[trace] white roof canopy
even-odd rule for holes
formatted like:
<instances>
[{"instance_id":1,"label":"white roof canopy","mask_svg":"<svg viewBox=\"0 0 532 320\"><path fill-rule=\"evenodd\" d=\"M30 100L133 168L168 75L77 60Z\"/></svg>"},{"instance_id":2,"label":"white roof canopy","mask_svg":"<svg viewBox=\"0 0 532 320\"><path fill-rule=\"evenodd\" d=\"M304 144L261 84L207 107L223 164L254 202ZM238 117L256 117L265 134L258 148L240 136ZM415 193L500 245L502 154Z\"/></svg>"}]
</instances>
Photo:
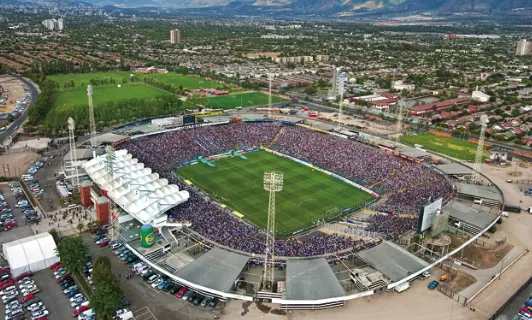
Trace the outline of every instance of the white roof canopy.
<instances>
[{"instance_id":1,"label":"white roof canopy","mask_svg":"<svg viewBox=\"0 0 532 320\"><path fill-rule=\"evenodd\" d=\"M92 180L102 189L106 190L110 198L125 211L139 221L143 223L149 223L162 214L171 208L180 204L188 200L189 196L188 191L184 190L180 191L178 185L168 184L168 180L160 178L158 174L145 166L125 150L119 150L114 152L114 156L110 157L106 154L98 156L85 163L83 167Z\"/></svg>"}]
</instances>

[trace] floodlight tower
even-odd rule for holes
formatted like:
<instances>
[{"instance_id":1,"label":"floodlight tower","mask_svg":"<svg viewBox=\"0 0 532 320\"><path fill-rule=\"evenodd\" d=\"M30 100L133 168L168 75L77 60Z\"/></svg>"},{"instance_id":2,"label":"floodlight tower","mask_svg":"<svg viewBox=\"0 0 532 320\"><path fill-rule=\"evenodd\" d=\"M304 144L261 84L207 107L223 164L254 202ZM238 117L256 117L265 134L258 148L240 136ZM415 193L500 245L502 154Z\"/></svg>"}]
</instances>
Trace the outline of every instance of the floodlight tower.
<instances>
[{"instance_id":1,"label":"floodlight tower","mask_svg":"<svg viewBox=\"0 0 532 320\"><path fill-rule=\"evenodd\" d=\"M398 133L396 138L396 142L399 143L400 138L402 134L403 117L404 107L404 100L401 100L399 103L400 106L399 111L397 118L397 131Z\"/></svg>"},{"instance_id":2,"label":"floodlight tower","mask_svg":"<svg viewBox=\"0 0 532 320\"><path fill-rule=\"evenodd\" d=\"M77 158L75 150L76 149L74 132L75 128L75 121L69 116L68 121L69 140L70 150L70 161L71 171L70 173L71 177L71 181L73 185L76 190L78 189L80 185L79 178L79 174L77 164Z\"/></svg>"},{"instance_id":3,"label":"floodlight tower","mask_svg":"<svg viewBox=\"0 0 532 320\"><path fill-rule=\"evenodd\" d=\"M275 193L281 191L283 186L283 173L271 171L264 172L264 189L269 192L269 203L267 224L266 237L266 246L262 287L263 290L273 290L273 286L275 279L275 201Z\"/></svg>"},{"instance_id":4,"label":"floodlight tower","mask_svg":"<svg viewBox=\"0 0 532 320\"><path fill-rule=\"evenodd\" d=\"M486 127L487 129L487 124L488 120L487 115L483 115L480 117L481 127L480 136L478 142L474 166L473 178L472 181L477 184L480 180L480 170L482 159Z\"/></svg>"},{"instance_id":5,"label":"floodlight tower","mask_svg":"<svg viewBox=\"0 0 532 320\"><path fill-rule=\"evenodd\" d=\"M271 115L272 101L272 85L273 75L270 71L268 74L269 85L268 102L268 113L269 117Z\"/></svg>"},{"instance_id":6,"label":"floodlight tower","mask_svg":"<svg viewBox=\"0 0 532 320\"><path fill-rule=\"evenodd\" d=\"M96 147L96 142L95 138L96 132L96 128L94 115L94 111L92 99L93 91L92 85L88 85L87 90L88 94L89 110L89 116L90 144L93 149L94 148Z\"/></svg>"}]
</instances>

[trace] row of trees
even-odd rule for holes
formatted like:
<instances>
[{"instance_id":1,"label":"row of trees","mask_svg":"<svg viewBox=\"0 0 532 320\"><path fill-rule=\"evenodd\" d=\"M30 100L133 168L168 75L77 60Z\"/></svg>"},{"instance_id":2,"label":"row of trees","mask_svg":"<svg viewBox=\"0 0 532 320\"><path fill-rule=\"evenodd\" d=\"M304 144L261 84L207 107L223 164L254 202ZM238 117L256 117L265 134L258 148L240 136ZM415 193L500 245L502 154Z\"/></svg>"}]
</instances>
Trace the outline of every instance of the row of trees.
<instances>
[{"instance_id":1,"label":"row of trees","mask_svg":"<svg viewBox=\"0 0 532 320\"><path fill-rule=\"evenodd\" d=\"M120 287L120 280L113 274L110 260L104 256L99 256L96 260L93 266L93 271L91 275L95 290L87 289L91 308L95 311L97 320L110 319L115 313L124 297L124 293ZM81 274L82 267L88 262L89 250L88 246L81 237L65 238L57 243L57 253L64 267L76 277L78 282L84 280Z\"/></svg>"},{"instance_id":2,"label":"row of trees","mask_svg":"<svg viewBox=\"0 0 532 320\"><path fill-rule=\"evenodd\" d=\"M94 107L95 120L99 131L107 127L136 120L164 115L177 114L182 111L182 102L177 95L162 95L151 99L129 98L123 99L116 101L109 101L96 104ZM70 116L76 121L76 129L82 131L87 131L89 127L88 104L81 104L79 105L63 105L57 106L50 110L41 120L43 132L53 135L57 135L67 130L67 121Z\"/></svg>"},{"instance_id":3,"label":"row of trees","mask_svg":"<svg viewBox=\"0 0 532 320\"><path fill-rule=\"evenodd\" d=\"M56 83L45 78L39 81L39 85L41 92L38 96L34 106L29 109L29 125L36 125L40 123L46 116L50 110L53 100L53 96L56 91Z\"/></svg>"}]
</instances>

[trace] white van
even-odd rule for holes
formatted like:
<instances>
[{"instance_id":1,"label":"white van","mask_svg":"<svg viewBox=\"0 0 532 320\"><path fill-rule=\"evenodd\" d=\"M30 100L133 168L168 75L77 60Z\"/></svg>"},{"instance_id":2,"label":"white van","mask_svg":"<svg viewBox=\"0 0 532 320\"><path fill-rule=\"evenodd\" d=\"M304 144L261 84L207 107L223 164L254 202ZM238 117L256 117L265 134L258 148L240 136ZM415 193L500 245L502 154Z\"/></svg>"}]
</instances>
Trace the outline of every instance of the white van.
<instances>
[{"instance_id":1,"label":"white van","mask_svg":"<svg viewBox=\"0 0 532 320\"><path fill-rule=\"evenodd\" d=\"M482 199L475 198L474 201L475 205L476 204L482 205Z\"/></svg>"},{"instance_id":2,"label":"white van","mask_svg":"<svg viewBox=\"0 0 532 320\"><path fill-rule=\"evenodd\" d=\"M1 127L0 128L0 132L2 132L6 130L6 128L7 127L3 126Z\"/></svg>"}]
</instances>

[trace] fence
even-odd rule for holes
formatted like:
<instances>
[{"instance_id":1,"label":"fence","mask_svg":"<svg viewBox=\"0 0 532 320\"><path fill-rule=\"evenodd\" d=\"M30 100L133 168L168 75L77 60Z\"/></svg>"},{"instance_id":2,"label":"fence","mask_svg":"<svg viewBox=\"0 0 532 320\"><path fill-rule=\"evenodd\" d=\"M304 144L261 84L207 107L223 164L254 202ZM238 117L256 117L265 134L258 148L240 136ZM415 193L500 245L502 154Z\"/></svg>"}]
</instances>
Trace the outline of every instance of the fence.
<instances>
[{"instance_id":1,"label":"fence","mask_svg":"<svg viewBox=\"0 0 532 320\"><path fill-rule=\"evenodd\" d=\"M496 242L495 244L491 244L478 238L475 239L473 243L483 247L491 250L496 248L500 246L506 242L506 236L505 238L501 240ZM465 238L468 240L475 236L465 231L461 230L460 230L451 226L449 226L447 232Z\"/></svg>"},{"instance_id":2,"label":"fence","mask_svg":"<svg viewBox=\"0 0 532 320\"><path fill-rule=\"evenodd\" d=\"M456 292L449 288L448 288L447 284L443 283L442 285L438 286L438 291L451 298L452 299L465 306L468 302L468 298L460 295Z\"/></svg>"}]
</instances>

